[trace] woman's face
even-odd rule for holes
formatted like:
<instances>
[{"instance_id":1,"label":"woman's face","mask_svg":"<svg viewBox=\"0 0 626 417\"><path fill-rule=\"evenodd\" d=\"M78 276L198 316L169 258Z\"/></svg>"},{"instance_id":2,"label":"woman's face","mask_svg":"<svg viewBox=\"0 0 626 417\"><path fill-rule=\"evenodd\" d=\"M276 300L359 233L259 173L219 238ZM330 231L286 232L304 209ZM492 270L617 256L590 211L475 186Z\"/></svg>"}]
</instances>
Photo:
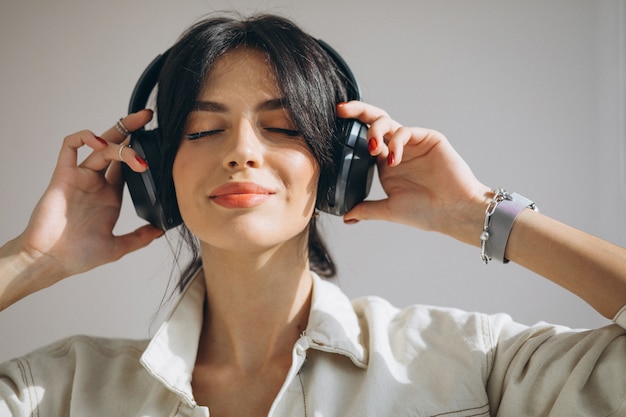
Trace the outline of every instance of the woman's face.
<instances>
[{"instance_id":1,"label":"woman's face","mask_svg":"<svg viewBox=\"0 0 626 417\"><path fill-rule=\"evenodd\" d=\"M242 47L227 54L216 61L199 95L196 107L189 115L173 167L173 176L180 212L186 225L205 245L238 251L259 250L282 244L300 236L305 232L314 208L319 172L317 161L296 129L284 105L284 99L262 52Z\"/></svg>"}]
</instances>

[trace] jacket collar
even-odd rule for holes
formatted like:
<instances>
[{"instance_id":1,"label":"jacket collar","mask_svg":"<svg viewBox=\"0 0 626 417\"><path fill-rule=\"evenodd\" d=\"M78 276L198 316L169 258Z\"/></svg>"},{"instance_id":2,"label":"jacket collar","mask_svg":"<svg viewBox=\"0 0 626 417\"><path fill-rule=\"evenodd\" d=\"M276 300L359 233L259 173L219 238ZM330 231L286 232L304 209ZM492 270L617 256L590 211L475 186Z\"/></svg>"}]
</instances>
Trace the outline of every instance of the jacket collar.
<instances>
[{"instance_id":1,"label":"jacket collar","mask_svg":"<svg viewBox=\"0 0 626 417\"><path fill-rule=\"evenodd\" d=\"M350 300L339 288L336 284L322 279L313 273L314 280L311 307L306 333L311 347L315 349L344 355L350 358L355 365L363 368L367 367L367 354L359 319Z\"/></svg>"},{"instance_id":2,"label":"jacket collar","mask_svg":"<svg viewBox=\"0 0 626 417\"><path fill-rule=\"evenodd\" d=\"M191 379L195 363L203 319L203 307L205 296L205 284L201 269L186 288L170 314L150 342L141 358L141 363L147 371L172 391L180 395L188 405L195 405L192 392ZM322 279L313 272L313 292L309 320L305 334L309 347L315 349L347 356L355 365L363 368L367 367L367 355L358 318L350 301L335 284Z\"/></svg>"},{"instance_id":3,"label":"jacket collar","mask_svg":"<svg viewBox=\"0 0 626 417\"><path fill-rule=\"evenodd\" d=\"M149 343L140 360L145 369L170 390L182 396L185 402L191 406L195 405L192 392L191 381L203 320L203 307L205 296L205 284L200 270L186 287L170 314Z\"/></svg>"}]
</instances>

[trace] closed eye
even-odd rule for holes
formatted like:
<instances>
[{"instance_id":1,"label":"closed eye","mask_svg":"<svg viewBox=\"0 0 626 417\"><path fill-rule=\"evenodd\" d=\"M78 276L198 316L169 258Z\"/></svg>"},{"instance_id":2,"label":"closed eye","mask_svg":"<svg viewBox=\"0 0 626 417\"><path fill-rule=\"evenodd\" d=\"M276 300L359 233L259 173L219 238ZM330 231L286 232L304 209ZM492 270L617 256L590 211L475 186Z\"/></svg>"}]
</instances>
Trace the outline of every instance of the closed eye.
<instances>
[{"instance_id":1,"label":"closed eye","mask_svg":"<svg viewBox=\"0 0 626 417\"><path fill-rule=\"evenodd\" d=\"M224 132L224 130L219 129L215 130L204 131L187 134L185 136L186 139L191 140L201 139L200 138L213 136L218 134ZM302 135L298 130L279 128L266 128L265 130L269 132L276 133L291 137L297 137Z\"/></svg>"},{"instance_id":2,"label":"closed eye","mask_svg":"<svg viewBox=\"0 0 626 417\"><path fill-rule=\"evenodd\" d=\"M269 131L270 132L279 133L287 136L294 137L301 136L301 135L300 131L296 130L279 128L266 128L265 130Z\"/></svg>"},{"instance_id":3,"label":"closed eye","mask_svg":"<svg viewBox=\"0 0 626 417\"><path fill-rule=\"evenodd\" d=\"M220 133L224 131L225 130L210 130L208 131L203 131L194 133L186 134L185 137L186 139L191 140L199 139L204 137L213 136Z\"/></svg>"}]
</instances>

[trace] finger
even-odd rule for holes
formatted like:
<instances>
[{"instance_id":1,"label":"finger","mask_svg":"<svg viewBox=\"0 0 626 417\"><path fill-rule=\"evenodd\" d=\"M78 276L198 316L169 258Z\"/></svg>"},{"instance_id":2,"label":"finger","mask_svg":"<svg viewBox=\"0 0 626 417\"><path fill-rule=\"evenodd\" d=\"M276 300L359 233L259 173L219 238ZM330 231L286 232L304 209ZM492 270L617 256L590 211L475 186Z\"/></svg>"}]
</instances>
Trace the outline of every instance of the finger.
<instances>
[{"instance_id":1,"label":"finger","mask_svg":"<svg viewBox=\"0 0 626 417\"><path fill-rule=\"evenodd\" d=\"M361 220L389 220L391 217L387 198L382 200L367 200L358 204L348 212L344 214L343 221L347 224L353 224Z\"/></svg>"},{"instance_id":2,"label":"finger","mask_svg":"<svg viewBox=\"0 0 626 417\"><path fill-rule=\"evenodd\" d=\"M124 182L122 171L122 163L117 161L112 161L109 166L105 174L105 179L111 184L121 186Z\"/></svg>"},{"instance_id":3,"label":"finger","mask_svg":"<svg viewBox=\"0 0 626 417\"><path fill-rule=\"evenodd\" d=\"M152 225L145 225L130 233L116 237L116 246L113 252L113 256L115 260L120 258L127 254L142 248L146 246L154 240L164 234L164 231Z\"/></svg>"},{"instance_id":4,"label":"finger","mask_svg":"<svg viewBox=\"0 0 626 417\"><path fill-rule=\"evenodd\" d=\"M369 138L368 144L368 148L372 156L379 156L382 158L387 158L389 151L387 144L393 136L400 125L389 117L385 115L381 115L372 123L371 123L367 134Z\"/></svg>"},{"instance_id":5,"label":"finger","mask_svg":"<svg viewBox=\"0 0 626 417\"><path fill-rule=\"evenodd\" d=\"M357 119L364 123L370 125L382 117L390 118L389 114L382 109L361 101L349 101L351 102L339 103L337 106L337 115L342 118L352 118ZM396 128L400 126L396 121L397 125Z\"/></svg>"},{"instance_id":6,"label":"finger","mask_svg":"<svg viewBox=\"0 0 626 417\"><path fill-rule=\"evenodd\" d=\"M386 144L395 132L401 125L390 117L385 111L379 108L360 101L352 101L345 103L339 103L337 106L337 113L339 117L357 119L369 125L368 134L368 149L371 155L383 159L387 159L389 155L389 150Z\"/></svg>"},{"instance_id":7,"label":"finger","mask_svg":"<svg viewBox=\"0 0 626 417\"><path fill-rule=\"evenodd\" d=\"M105 149L108 147L108 143L104 139L97 136L92 132L88 130L83 130L68 136L64 139L58 158L58 166L69 167L76 167L78 153L78 149L85 145L89 146L96 151Z\"/></svg>"},{"instance_id":8,"label":"finger","mask_svg":"<svg viewBox=\"0 0 626 417\"><path fill-rule=\"evenodd\" d=\"M102 138L118 146L108 146L102 154L96 152L91 154L81 163L81 167L89 168L95 171L103 171L108 168L110 161L116 160L125 162L134 170L138 172L142 172L146 170L148 166L145 160L138 155L135 151L130 149L127 144L124 145L127 136L121 133L118 128L114 126L103 133ZM120 120L124 127L132 132L139 129L151 120L153 113L151 109L145 109L135 113L131 114Z\"/></svg>"},{"instance_id":9,"label":"finger","mask_svg":"<svg viewBox=\"0 0 626 417\"><path fill-rule=\"evenodd\" d=\"M404 151L404 147L408 144L412 137L412 129L405 127L399 127L395 132L387 144L389 151L387 159L387 166L396 166L401 163Z\"/></svg>"},{"instance_id":10,"label":"finger","mask_svg":"<svg viewBox=\"0 0 626 417\"><path fill-rule=\"evenodd\" d=\"M135 113L130 114L120 120L122 124L129 132L133 132L143 127L152 119L153 113L151 109L145 109ZM114 125L101 135L106 141L118 144L123 142L127 137L127 135L122 134Z\"/></svg>"},{"instance_id":11,"label":"finger","mask_svg":"<svg viewBox=\"0 0 626 417\"><path fill-rule=\"evenodd\" d=\"M110 163L106 173L106 177L109 182L115 184L121 184L123 181L121 166L123 162L136 172L142 172L148 169L147 161L143 158L125 142L120 145L111 145L111 149L117 149L117 158Z\"/></svg>"},{"instance_id":12,"label":"finger","mask_svg":"<svg viewBox=\"0 0 626 417\"><path fill-rule=\"evenodd\" d=\"M407 149L410 147L411 151L411 156L419 158L424 156L430 152L436 147L443 144L448 144L444 135L437 131L419 127L401 127L396 132L393 138L389 141L388 146L390 149L387 165L391 166L395 166L400 164Z\"/></svg>"},{"instance_id":13,"label":"finger","mask_svg":"<svg viewBox=\"0 0 626 417\"><path fill-rule=\"evenodd\" d=\"M94 152L87 157L80 165L80 167L90 169L98 172L106 170L110 165L111 161L118 161L126 163L133 171L142 172L148 168L147 162L135 151L126 143L120 145L110 144L104 149L98 152Z\"/></svg>"},{"instance_id":14,"label":"finger","mask_svg":"<svg viewBox=\"0 0 626 417\"><path fill-rule=\"evenodd\" d=\"M368 151L372 157L377 157L380 159L386 159L388 154L388 148L383 139L368 131L368 137L369 135L368 144Z\"/></svg>"},{"instance_id":15,"label":"finger","mask_svg":"<svg viewBox=\"0 0 626 417\"><path fill-rule=\"evenodd\" d=\"M148 167L147 162L126 142L125 142L117 146L111 147L117 150L117 161L125 163L135 171L140 172L145 171Z\"/></svg>"}]
</instances>

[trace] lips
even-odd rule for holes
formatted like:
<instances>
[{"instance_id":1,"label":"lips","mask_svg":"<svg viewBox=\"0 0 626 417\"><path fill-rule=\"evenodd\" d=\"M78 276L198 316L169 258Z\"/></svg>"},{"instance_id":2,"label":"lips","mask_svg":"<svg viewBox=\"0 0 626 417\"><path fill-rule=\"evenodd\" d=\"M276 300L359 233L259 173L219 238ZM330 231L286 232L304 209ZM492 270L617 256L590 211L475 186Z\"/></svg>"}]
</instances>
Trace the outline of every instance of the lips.
<instances>
[{"instance_id":1,"label":"lips","mask_svg":"<svg viewBox=\"0 0 626 417\"><path fill-rule=\"evenodd\" d=\"M227 208L248 208L260 205L274 195L275 191L255 183L249 182L237 182L233 183L227 183L217 188L210 193L209 197L212 201L221 206Z\"/></svg>"}]
</instances>

